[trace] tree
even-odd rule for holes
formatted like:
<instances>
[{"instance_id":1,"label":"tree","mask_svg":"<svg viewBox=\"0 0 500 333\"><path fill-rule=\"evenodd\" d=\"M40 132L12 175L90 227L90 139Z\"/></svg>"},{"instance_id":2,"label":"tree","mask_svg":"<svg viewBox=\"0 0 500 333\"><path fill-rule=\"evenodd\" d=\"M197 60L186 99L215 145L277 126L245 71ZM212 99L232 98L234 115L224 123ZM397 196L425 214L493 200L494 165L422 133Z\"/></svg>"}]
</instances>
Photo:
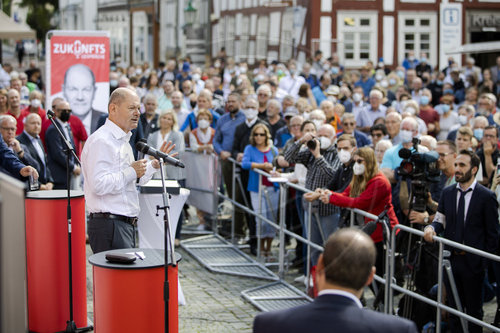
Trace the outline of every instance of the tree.
<instances>
[{"instance_id":1,"label":"tree","mask_svg":"<svg viewBox=\"0 0 500 333\"><path fill-rule=\"evenodd\" d=\"M49 30L57 28L52 22L54 16L58 10L59 0L22 0L20 7L28 7L28 13L26 21L31 28L36 31L37 35L37 39L44 42L46 34Z\"/></svg>"}]
</instances>

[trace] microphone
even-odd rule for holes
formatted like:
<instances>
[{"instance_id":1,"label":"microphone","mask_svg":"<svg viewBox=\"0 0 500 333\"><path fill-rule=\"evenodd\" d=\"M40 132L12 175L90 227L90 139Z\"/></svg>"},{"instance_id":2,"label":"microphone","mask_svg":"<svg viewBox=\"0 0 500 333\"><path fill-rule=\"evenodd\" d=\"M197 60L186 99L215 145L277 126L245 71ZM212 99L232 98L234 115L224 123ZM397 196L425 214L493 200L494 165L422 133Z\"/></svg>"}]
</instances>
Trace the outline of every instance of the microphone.
<instances>
[{"instance_id":1,"label":"microphone","mask_svg":"<svg viewBox=\"0 0 500 333\"><path fill-rule=\"evenodd\" d=\"M161 159L168 164L178 167L183 168L185 168L184 164L177 159L170 156L149 146L146 143L138 141L135 146L138 151L148 155L150 155L158 159Z\"/></svg>"},{"instance_id":2,"label":"microphone","mask_svg":"<svg viewBox=\"0 0 500 333\"><path fill-rule=\"evenodd\" d=\"M371 236L372 233L376 230L377 226L377 222L373 221L371 221L367 223L361 228L361 232L362 231L368 235Z\"/></svg>"},{"instance_id":3,"label":"microphone","mask_svg":"<svg viewBox=\"0 0 500 333\"><path fill-rule=\"evenodd\" d=\"M47 110L47 116L49 119L54 118L55 118L55 114L54 111L50 110Z\"/></svg>"}]
</instances>

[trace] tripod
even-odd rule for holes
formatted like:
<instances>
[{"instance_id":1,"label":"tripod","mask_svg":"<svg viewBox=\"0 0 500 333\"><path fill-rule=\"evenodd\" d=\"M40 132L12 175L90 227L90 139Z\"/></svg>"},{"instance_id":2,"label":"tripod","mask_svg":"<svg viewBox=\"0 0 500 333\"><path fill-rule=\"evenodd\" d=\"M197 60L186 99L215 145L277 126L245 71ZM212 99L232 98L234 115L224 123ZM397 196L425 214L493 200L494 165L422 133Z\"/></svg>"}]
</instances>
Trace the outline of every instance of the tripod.
<instances>
[{"instance_id":1,"label":"tripod","mask_svg":"<svg viewBox=\"0 0 500 333\"><path fill-rule=\"evenodd\" d=\"M70 159L71 153L79 164L81 164L70 142L66 138L54 120L54 112L49 110L47 113L48 117L59 134L66 147L64 151L66 155L66 170L67 192L67 213L68 235L68 253L69 291L69 318L66 323L66 328L63 332L85 332L93 330L93 326L90 326L81 328L77 328L73 318L74 315L73 310L73 288L72 265L72 237L71 214L71 198L70 187L71 173L69 169L70 163Z\"/></svg>"}]
</instances>

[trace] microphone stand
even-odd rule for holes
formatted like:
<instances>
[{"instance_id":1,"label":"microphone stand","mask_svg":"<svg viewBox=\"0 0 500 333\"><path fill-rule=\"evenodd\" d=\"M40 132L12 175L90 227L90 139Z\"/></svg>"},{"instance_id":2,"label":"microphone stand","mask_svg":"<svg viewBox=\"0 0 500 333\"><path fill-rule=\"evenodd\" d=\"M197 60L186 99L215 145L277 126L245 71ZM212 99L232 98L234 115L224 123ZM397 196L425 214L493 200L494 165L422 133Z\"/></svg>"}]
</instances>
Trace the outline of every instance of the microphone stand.
<instances>
[{"instance_id":1,"label":"microphone stand","mask_svg":"<svg viewBox=\"0 0 500 333\"><path fill-rule=\"evenodd\" d=\"M164 168L164 163L163 159L159 158L161 179L162 181L162 191L163 205L161 208L158 204L156 208L157 210L156 216L159 216L159 211L162 210L164 211L164 271L165 278L164 285L164 300L165 306L164 311L164 315L165 333L169 333L169 301L170 293L169 295L168 260L168 253L170 252L171 265L175 268L176 264L174 248L170 232L170 204L169 202L170 194L167 193L166 189L164 173L163 166Z\"/></svg>"},{"instance_id":2,"label":"microphone stand","mask_svg":"<svg viewBox=\"0 0 500 333\"><path fill-rule=\"evenodd\" d=\"M64 151L66 155L67 202L67 213L68 235L68 252L69 290L69 319L66 323L66 328L63 332L85 332L93 330L93 326L90 326L81 328L77 328L73 318L73 294L72 271L72 241L71 202L70 187L71 173L69 169L70 159L70 154L72 154L76 161L81 165L81 163L70 142L66 138L56 123L52 116L52 112L47 112L48 117L59 134L65 146Z\"/></svg>"}]
</instances>

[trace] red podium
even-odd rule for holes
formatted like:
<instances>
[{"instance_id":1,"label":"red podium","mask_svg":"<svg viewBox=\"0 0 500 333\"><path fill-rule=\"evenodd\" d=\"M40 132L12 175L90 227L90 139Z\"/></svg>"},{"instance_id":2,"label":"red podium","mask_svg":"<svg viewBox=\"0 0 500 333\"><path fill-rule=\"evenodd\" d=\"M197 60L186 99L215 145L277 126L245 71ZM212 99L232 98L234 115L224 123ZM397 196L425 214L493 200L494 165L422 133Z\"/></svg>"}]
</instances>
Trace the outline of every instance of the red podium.
<instances>
[{"instance_id":1,"label":"red podium","mask_svg":"<svg viewBox=\"0 0 500 333\"><path fill-rule=\"evenodd\" d=\"M163 250L151 249L139 249L135 248L106 251L91 256L88 261L93 265L94 313L94 329L96 333L123 333L150 332L161 333L165 331L164 327L165 323L164 318L165 304L163 298L163 285L165 280ZM178 293L177 288L178 267L169 266L168 270L169 290L169 333L178 333ZM130 264L109 263L104 257L108 252L132 253L141 251L145 254L144 260L138 259ZM176 253L176 261L180 261L181 255Z\"/></svg>"},{"instance_id":2,"label":"red podium","mask_svg":"<svg viewBox=\"0 0 500 333\"><path fill-rule=\"evenodd\" d=\"M69 317L68 227L66 214L67 202L67 190L44 191L28 192L25 204L26 214L26 237L28 300L28 314L29 330L35 332L47 332L64 331ZM87 327L86 274L85 215L85 203L82 191L71 191L72 227L72 254L73 300L74 320L77 327Z\"/></svg>"}]
</instances>

